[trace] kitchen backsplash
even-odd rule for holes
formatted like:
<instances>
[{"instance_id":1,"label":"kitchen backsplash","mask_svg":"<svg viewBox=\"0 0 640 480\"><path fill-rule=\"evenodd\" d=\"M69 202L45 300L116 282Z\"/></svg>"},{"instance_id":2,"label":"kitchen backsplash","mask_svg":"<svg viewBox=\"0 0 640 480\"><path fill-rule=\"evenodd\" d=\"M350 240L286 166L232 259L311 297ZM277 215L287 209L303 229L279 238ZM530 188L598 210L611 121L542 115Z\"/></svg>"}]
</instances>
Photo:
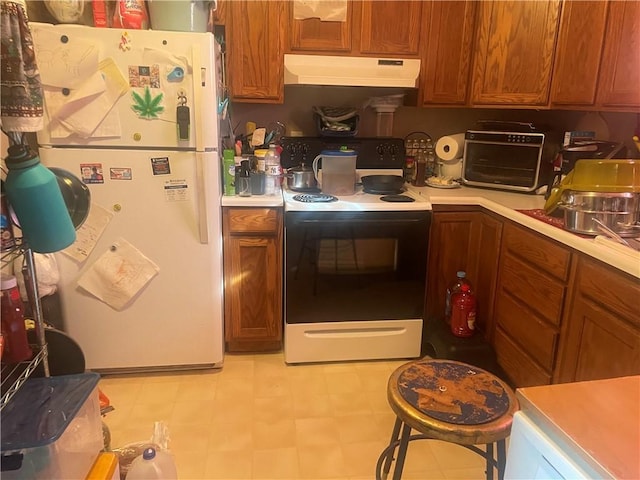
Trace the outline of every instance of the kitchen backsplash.
<instances>
[{"instance_id":1,"label":"kitchen backsplash","mask_svg":"<svg viewBox=\"0 0 640 480\"><path fill-rule=\"evenodd\" d=\"M405 107L401 106L394 112L393 136L402 137L413 131L425 131L435 139L472 128L478 119L488 119L522 121L531 121L542 124L546 124L561 131L576 129L578 125L588 123L601 137L608 136L610 141L623 141L631 153L637 157L638 153L631 140L637 120L637 115L633 113L602 112L600 118L594 113L574 111L519 110L513 109L431 108ZM265 126L271 121L278 120L287 125L287 135L292 130L300 131L305 135L316 135L316 127L312 114L312 106L347 106L362 107L368 99L372 97L402 93L402 90L347 87L286 86L285 91L285 103L281 105L251 104L234 102L231 106L232 125L239 125L237 133L244 133L245 122L252 121ZM376 111L369 107L361 110L358 136L376 136Z\"/></svg>"}]
</instances>

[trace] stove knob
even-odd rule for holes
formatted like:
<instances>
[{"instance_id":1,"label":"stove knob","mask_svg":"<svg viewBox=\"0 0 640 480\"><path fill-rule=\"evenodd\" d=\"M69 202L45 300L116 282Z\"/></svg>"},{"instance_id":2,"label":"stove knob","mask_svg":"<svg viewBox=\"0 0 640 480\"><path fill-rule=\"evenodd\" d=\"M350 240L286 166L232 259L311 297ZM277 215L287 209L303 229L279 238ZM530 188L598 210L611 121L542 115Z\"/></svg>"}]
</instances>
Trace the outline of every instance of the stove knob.
<instances>
[{"instance_id":1,"label":"stove knob","mask_svg":"<svg viewBox=\"0 0 640 480\"><path fill-rule=\"evenodd\" d=\"M394 145L392 144L389 149L389 151L392 156L396 156L398 153L398 149L397 145Z\"/></svg>"},{"instance_id":2,"label":"stove knob","mask_svg":"<svg viewBox=\"0 0 640 480\"><path fill-rule=\"evenodd\" d=\"M377 153L382 156L385 152L385 146L382 144L381 144L376 147L376 149Z\"/></svg>"}]
</instances>

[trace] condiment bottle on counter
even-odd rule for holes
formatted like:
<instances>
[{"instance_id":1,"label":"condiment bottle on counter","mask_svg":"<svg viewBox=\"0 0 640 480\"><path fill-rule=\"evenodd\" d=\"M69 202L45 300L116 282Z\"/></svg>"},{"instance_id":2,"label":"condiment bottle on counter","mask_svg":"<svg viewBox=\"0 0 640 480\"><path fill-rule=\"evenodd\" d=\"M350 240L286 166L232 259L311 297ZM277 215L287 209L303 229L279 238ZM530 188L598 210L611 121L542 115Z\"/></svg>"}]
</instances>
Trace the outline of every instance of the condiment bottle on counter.
<instances>
[{"instance_id":1,"label":"condiment bottle on counter","mask_svg":"<svg viewBox=\"0 0 640 480\"><path fill-rule=\"evenodd\" d=\"M415 162L416 168L415 178L414 183L415 186L425 186L426 172L427 163L426 152L420 148L417 153Z\"/></svg>"},{"instance_id":2,"label":"condiment bottle on counter","mask_svg":"<svg viewBox=\"0 0 640 480\"><path fill-rule=\"evenodd\" d=\"M236 176L235 180L236 188L236 195L240 196L245 197L251 196L251 183L249 161L247 160L242 160L241 165L239 169L236 168Z\"/></svg>"},{"instance_id":3,"label":"condiment bottle on counter","mask_svg":"<svg viewBox=\"0 0 640 480\"><path fill-rule=\"evenodd\" d=\"M453 335L460 337L469 337L473 335L475 331L476 311L476 299L475 295L471 290L469 284L462 284L459 291L452 295L452 305L451 328Z\"/></svg>"},{"instance_id":4,"label":"condiment bottle on counter","mask_svg":"<svg viewBox=\"0 0 640 480\"><path fill-rule=\"evenodd\" d=\"M17 284L17 278L12 275L2 276L0 283L2 292L1 305L1 325L2 333L5 343L3 355L3 362L12 364L30 360L33 353L29 345L25 328L24 307Z\"/></svg>"},{"instance_id":5,"label":"condiment bottle on counter","mask_svg":"<svg viewBox=\"0 0 640 480\"><path fill-rule=\"evenodd\" d=\"M276 195L280 190L280 180L282 172L280 161L280 157L275 144L270 144L268 152L265 155L265 193L267 195Z\"/></svg>"},{"instance_id":6,"label":"condiment bottle on counter","mask_svg":"<svg viewBox=\"0 0 640 480\"><path fill-rule=\"evenodd\" d=\"M415 165L415 158L411 156L407 156L405 161L405 165L403 173L404 179L406 183L414 183Z\"/></svg>"}]
</instances>

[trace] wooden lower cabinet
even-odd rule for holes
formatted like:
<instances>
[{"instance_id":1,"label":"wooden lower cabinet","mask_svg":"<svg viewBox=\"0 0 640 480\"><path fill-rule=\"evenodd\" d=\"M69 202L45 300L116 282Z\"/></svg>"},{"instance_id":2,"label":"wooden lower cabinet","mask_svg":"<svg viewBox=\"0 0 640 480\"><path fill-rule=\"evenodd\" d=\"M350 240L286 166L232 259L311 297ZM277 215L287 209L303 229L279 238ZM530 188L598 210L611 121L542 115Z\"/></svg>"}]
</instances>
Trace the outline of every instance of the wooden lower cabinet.
<instances>
[{"instance_id":1,"label":"wooden lower cabinet","mask_svg":"<svg viewBox=\"0 0 640 480\"><path fill-rule=\"evenodd\" d=\"M225 343L227 352L259 352L280 350L282 346L283 328L282 301L282 246L283 214L280 208L223 207L224 282L225 306Z\"/></svg>"},{"instance_id":2,"label":"wooden lower cabinet","mask_svg":"<svg viewBox=\"0 0 640 480\"><path fill-rule=\"evenodd\" d=\"M565 317L559 356L559 365L553 379L557 382L568 382L593 380L614 377L640 374L640 280L584 255L580 255L573 273L574 285L568 303L567 313Z\"/></svg>"},{"instance_id":3,"label":"wooden lower cabinet","mask_svg":"<svg viewBox=\"0 0 640 480\"><path fill-rule=\"evenodd\" d=\"M500 255L498 279L494 308L496 328L494 344L499 363L515 387L523 387L550 383L555 365L559 334L572 254L569 248L540 235L529 229L507 222L504 226Z\"/></svg>"},{"instance_id":4,"label":"wooden lower cabinet","mask_svg":"<svg viewBox=\"0 0 640 480\"><path fill-rule=\"evenodd\" d=\"M425 311L427 318L441 318L444 311L446 286L454 279L457 270L466 270L478 296L478 318L485 335L495 349L499 365L514 388L564 382L581 381L640 374L640 280L534 231L476 206L434 205L429 247L428 276Z\"/></svg>"},{"instance_id":5,"label":"wooden lower cabinet","mask_svg":"<svg viewBox=\"0 0 640 480\"><path fill-rule=\"evenodd\" d=\"M445 309L446 288L456 279L456 272L461 270L465 271L476 292L477 302L477 323L485 338L490 339L493 332L493 300L496 283L496 272L502 227L502 220L492 216L478 207L444 207L434 206L434 211L431 228L425 313L427 318L443 318Z\"/></svg>"}]
</instances>

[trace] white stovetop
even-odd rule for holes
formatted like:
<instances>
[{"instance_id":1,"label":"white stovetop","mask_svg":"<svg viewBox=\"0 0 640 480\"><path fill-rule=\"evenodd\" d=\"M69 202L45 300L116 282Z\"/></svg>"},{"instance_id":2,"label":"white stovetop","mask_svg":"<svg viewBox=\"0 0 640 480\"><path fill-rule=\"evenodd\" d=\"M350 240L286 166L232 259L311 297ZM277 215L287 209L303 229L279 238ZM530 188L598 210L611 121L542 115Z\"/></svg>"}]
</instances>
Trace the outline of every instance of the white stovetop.
<instances>
[{"instance_id":1,"label":"white stovetop","mask_svg":"<svg viewBox=\"0 0 640 480\"><path fill-rule=\"evenodd\" d=\"M431 203L425 198L414 192L405 192L402 194L414 199L414 202L388 202L381 200L382 195L371 194L363 192L361 187L359 187L354 195L344 196L339 196L337 201L322 203L307 203L298 201L293 198L301 192L295 192L285 189L283 192L284 203L286 211L312 211L316 212L323 211L410 211L431 210Z\"/></svg>"}]
</instances>

